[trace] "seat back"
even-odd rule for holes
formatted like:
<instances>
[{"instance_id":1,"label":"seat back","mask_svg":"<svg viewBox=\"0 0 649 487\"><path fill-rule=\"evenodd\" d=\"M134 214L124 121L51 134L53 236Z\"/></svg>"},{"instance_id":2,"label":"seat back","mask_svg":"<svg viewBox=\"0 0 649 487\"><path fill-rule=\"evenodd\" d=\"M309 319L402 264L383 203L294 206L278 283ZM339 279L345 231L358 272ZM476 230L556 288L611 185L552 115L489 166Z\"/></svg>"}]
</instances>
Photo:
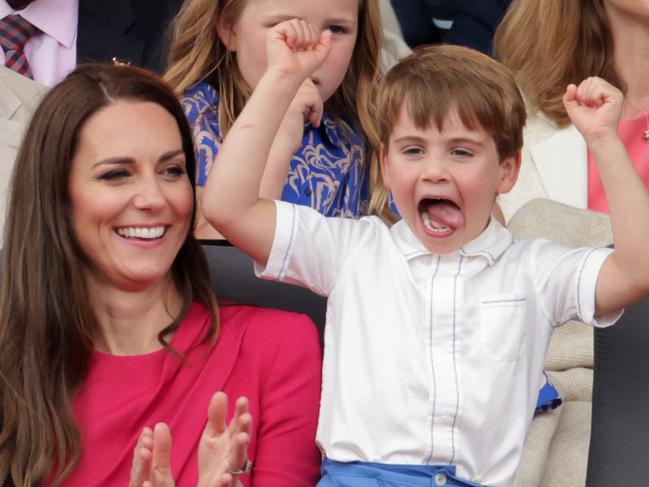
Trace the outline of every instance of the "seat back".
<instances>
[{"instance_id":1,"label":"seat back","mask_svg":"<svg viewBox=\"0 0 649 487\"><path fill-rule=\"evenodd\" d=\"M231 301L241 304L252 305L290 311L307 315L311 318L318 328L322 344L326 312L326 299L304 288L275 281L261 280L254 275L253 260L237 248L222 240L202 241L204 251L208 262L210 274L217 299Z\"/></svg>"},{"instance_id":2,"label":"seat back","mask_svg":"<svg viewBox=\"0 0 649 487\"><path fill-rule=\"evenodd\" d=\"M595 330L594 347L594 371L591 433L586 485L590 487L608 487L614 485L642 486L649 483L649 369L649 297L625 310L620 319L614 326Z\"/></svg>"}]
</instances>

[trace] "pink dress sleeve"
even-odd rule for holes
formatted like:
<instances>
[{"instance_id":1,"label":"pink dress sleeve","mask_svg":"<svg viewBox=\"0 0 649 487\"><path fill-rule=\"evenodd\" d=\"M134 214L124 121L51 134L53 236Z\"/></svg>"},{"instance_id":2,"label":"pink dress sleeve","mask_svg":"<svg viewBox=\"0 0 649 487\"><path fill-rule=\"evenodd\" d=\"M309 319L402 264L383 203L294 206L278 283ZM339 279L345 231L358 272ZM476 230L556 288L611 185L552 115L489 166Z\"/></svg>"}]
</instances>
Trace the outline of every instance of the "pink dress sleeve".
<instances>
[{"instance_id":1,"label":"pink dress sleeve","mask_svg":"<svg viewBox=\"0 0 649 487\"><path fill-rule=\"evenodd\" d=\"M276 348L275 355L269 366L264 387L260 392L260 408L255 463L251 485L265 487L312 487L318 482L321 455L315 443L321 387L321 351L316 328L310 320L304 316L294 315L296 321L282 337ZM271 328L272 322L265 325Z\"/></svg>"}]
</instances>

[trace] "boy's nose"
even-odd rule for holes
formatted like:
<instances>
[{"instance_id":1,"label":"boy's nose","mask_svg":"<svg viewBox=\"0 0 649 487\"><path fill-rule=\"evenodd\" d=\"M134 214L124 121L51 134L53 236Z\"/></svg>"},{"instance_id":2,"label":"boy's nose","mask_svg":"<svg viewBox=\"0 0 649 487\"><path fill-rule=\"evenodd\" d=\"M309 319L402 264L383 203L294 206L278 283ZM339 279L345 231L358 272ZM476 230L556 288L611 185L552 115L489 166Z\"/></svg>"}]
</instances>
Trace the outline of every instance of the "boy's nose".
<instances>
[{"instance_id":1,"label":"boy's nose","mask_svg":"<svg viewBox=\"0 0 649 487\"><path fill-rule=\"evenodd\" d=\"M445 181L449 179L448 171L446 165L443 160L437 157L429 157L426 161L423 168L421 176L424 180L431 182L436 182Z\"/></svg>"}]
</instances>

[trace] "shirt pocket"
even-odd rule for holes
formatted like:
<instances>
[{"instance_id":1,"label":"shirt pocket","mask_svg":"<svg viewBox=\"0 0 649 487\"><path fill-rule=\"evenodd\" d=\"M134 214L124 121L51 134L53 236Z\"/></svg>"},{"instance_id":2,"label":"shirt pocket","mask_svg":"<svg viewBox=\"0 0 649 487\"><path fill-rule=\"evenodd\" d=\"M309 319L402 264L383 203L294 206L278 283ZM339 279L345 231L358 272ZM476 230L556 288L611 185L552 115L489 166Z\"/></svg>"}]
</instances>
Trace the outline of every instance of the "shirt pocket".
<instances>
[{"instance_id":1,"label":"shirt pocket","mask_svg":"<svg viewBox=\"0 0 649 487\"><path fill-rule=\"evenodd\" d=\"M525 328L527 297L522 294L496 294L480 297L480 331L482 343L488 356L494 361L516 361L520 356L523 349L523 342L525 335Z\"/></svg>"}]
</instances>

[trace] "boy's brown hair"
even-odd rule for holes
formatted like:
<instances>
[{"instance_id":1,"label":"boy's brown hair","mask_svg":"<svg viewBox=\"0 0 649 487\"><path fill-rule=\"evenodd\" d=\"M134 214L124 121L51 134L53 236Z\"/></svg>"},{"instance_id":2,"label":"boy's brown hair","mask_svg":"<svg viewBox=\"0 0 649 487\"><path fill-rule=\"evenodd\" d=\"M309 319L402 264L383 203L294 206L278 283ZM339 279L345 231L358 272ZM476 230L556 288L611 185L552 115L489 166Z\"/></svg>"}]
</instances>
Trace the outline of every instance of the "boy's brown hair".
<instances>
[{"instance_id":1,"label":"boy's brown hair","mask_svg":"<svg viewBox=\"0 0 649 487\"><path fill-rule=\"evenodd\" d=\"M394 66L382 79L377 89L376 108L376 123L380 142L386 146L402 107L404 103L408 113L418 128L425 128L434 122L440 130L447 115L455 110L463 124L470 129L481 128L493 137L501 161L521 151L526 114L524 101L511 73L504 65L484 54L468 48L449 45L432 45L417 49ZM387 189L383 187L378 158L374 158L372 168L372 198L369 209L390 222L395 219L387 206Z\"/></svg>"}]
</instances>

